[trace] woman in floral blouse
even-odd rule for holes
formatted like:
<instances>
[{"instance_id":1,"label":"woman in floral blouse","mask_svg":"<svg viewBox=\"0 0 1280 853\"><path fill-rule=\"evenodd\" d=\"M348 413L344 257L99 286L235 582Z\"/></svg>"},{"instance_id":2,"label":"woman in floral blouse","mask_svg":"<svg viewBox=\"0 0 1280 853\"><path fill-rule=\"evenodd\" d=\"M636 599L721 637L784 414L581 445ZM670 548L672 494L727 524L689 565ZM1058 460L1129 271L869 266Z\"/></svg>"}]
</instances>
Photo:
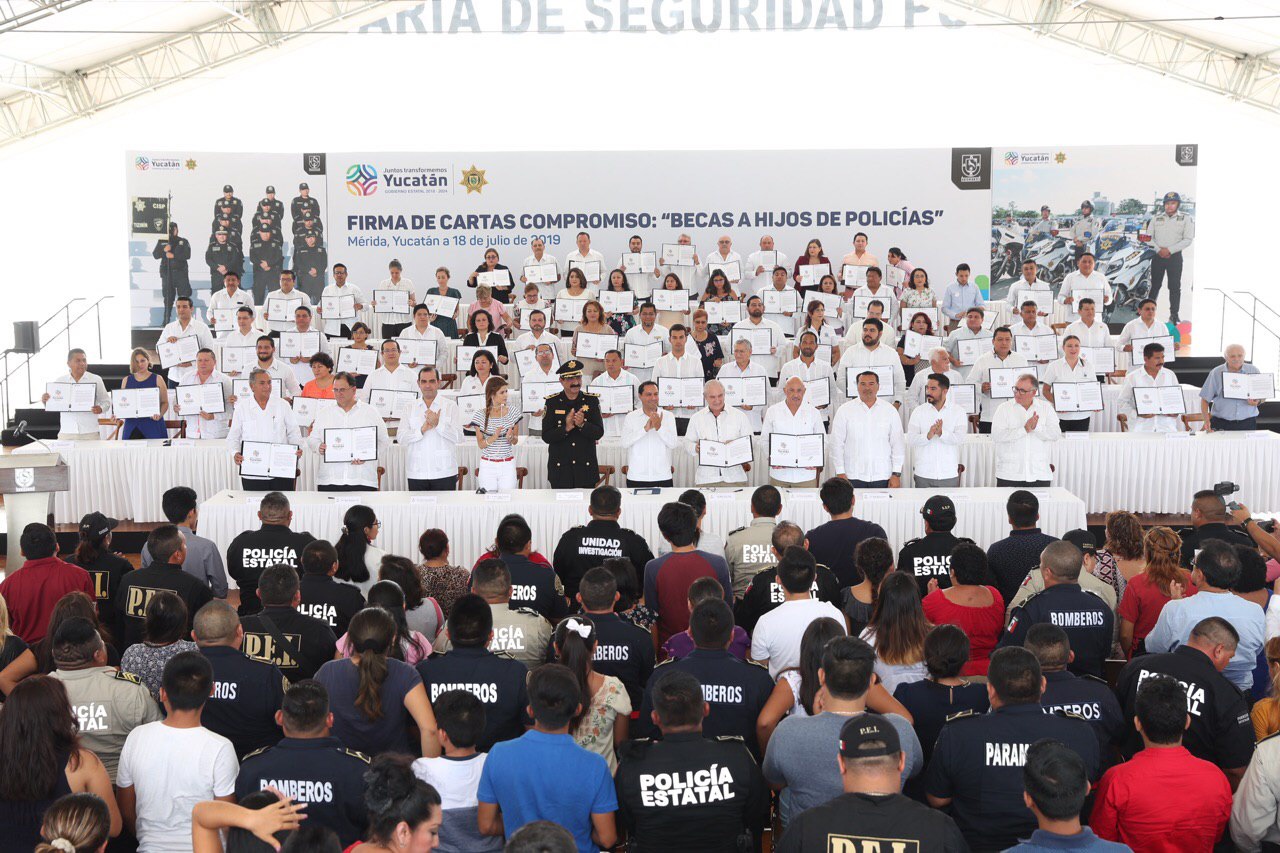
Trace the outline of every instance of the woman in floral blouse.
<instances>
[{"instance_id":1,"label":"woman in floral blouse","mask_svg":"<svg viewBox=\"0 0 1280 853\"><path fill-rule=\"evenodd\" d=\"M128 647L121 659L121 671L138 676L158 703L164 668L167 662L179 653L198 650L197 645L189 640L181 639L187 634L188 610L181 598L169 591L156 591L145 608L144 641Z\"/></svg>"},{"instance_id":2,"label":"woman in floral blouse","mask_svg":"<svg viewBox=\"0 0 1280 853\"><path fill-rule=\"evenodd\" d=\"M612 774L617 770L616 747L627 741L631 704L626 689L618 678L595 673L592 663L597 643L595 624L588 619L571 616L560 622L552 636L557 661L569 668L577 678L582 694L582 712L570 722L570 732L578 745L605 758Z\"/></svg>"}]
</instances>

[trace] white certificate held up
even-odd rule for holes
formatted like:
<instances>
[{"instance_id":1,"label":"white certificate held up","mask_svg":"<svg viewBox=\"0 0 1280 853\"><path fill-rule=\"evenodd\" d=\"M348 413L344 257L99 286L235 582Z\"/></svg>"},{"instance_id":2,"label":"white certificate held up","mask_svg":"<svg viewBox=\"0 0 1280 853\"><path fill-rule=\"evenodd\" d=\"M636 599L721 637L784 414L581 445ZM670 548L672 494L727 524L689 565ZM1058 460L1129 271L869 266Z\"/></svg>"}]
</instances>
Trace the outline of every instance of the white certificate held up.
<instances>
[{"instance_id":1,"label":"white certificate held up","mask_svg":"<svg viewBox=\"0 0 1280 853\"><path fill-rule=\"evenodd\" d=\"M250 399L253 395L249 378L236 378L232 380L232 396L236 397L237 401L244 399ZM271 378L271 391L268 399L278 399L282 394L282 380L278 378Z\"/></svg>"},{"instance_id":2,"label":"white certificate held up","mask_svg":"<svg viewBox=\"0 0 1280 853\"><path fill-rule=\"evenodd\" d=\"M634 387L630 385L608 386L595 385L590 388L591 393L596 394L600 402L602 414L621 415L629 413L635 409L634 396Z\"/></svg>"},{"instance_id":3,"label":"white certificate held up","mask_svg":"<svg viewBox=\"0 0 1280 853\"><path fill-rule=\"evenodd\" d=\"M390 389L371 389L369 402L384 420L397 420L404 419L407 415L407 409L413 405L419 397L418 392Z\"/></svg>"},{"instance_id":4,"label":"white certificate held up","mask_svg":"<svg viewBox=\"0 0 1280 853\"><path fill-rule=\"evenodd\" d=\"M850 288L858 288L866 285L867 281L867 266L845 264L842 269L842 278L846 286Z\"/></svg>"},{"instance_id":5,"label":"white certificate held up","mask_svg":"<svg viewBox=\"0 0 1280 853\"><path fill-rule=\"evenodd\" d=\"M803 296L803 306L806 311L809 305L816 301L822 303L829 318L828 322L834 322L839 316L843 306L843 301L840 295L809 291Z\"/></svg>"},{"instance_id":6,"label":"white certificate held up","mask_svg":"<svg viewBox=\"0 0 1280 853\"><path fill-rule=\"evenodd\" d=\"M288 358L299 357L308 358L321 351L320 332L285 331L280 333L280 348L279 353L281 358Z\"/></svg>"},{"instance_id":7,"label":"white certificate held up","mask_svg":"<svg viewBox=\"0 0 1280 853\"><path fill-rule=\"evenodd\" d=\"M297 424L303 428L310 428L318 414L327 409L337 406L337 401L333 399L309 398L299 396L292 399L292 406Z\"/></svg>"},{"instance_id":8,"label":"white certificate held up","mask_svg":"<svg viewBox=\"0 0 1280 853\"><path fill-rule=\"evenodd\" d=\"M804 380L806 388L804 401L815 407L829 406L831 401L831 395L830 382L826 377L809 380Z\"/></svg>"},{"instance_id":9,"label":"white certificate held up","mask_svg":"<svg viewBox=\"0 0 1280 853\"><path fill-rule=\"evenodd\" d=\"M401 337L396 339L401 349L401 361L406 364L420 366L435 365L438 357L437 349L438 341L434 340L411 339Z\"/></svg>"},{"instance_id":10,"label":"white certificate held up","mask_svg":"<svg viewBox=\"0 0 1280 853\"><path fill-rule=\"evenodd\" d=\"M496 374L499 363L498 358L498 351L496 346L473 346L461 345L457 348L456 357L456 368L461 373L466 373L471 369L475 356L482 351L486 352L491 356L495 368L494 373Z\"/></svg>"},{"instance_id":11,"label":"white certificate held up","mask_svg":"<svg viewBox=\"0 0 1280 853\"><path fill-rule=\"evenodd\" d=\"M976 385L970 384L952 384L949 389L947 397L948 401L958 406L968 415L975 415L979 413L977 389Z\"/></svg>"},{"instance_id":12,"label":"white certificate held up","mask_svg":"<svg viewBox=\"0 0 1280 853\"><path fill-rule=\"evenodd\" d=\"M698 443L698 464L707 467L723 468L739 466L752 461L753 457L752 437L744 436L727 442L721 442L708 439L701 439Z\"/></svg>"},{"instance_id":13,"label":"white certificate held up","mask_svg":"<svg viewBox=\"0 0 1280 853\"><path fill-rule=\"evenodd\" d=\"M408 314L411 309L409 298L410 294L406 291L394 290L374 290L373 299L376 304L376 314Z\"/></svg>"},{"instance_id":14,"label":"white certificate held up","mask_svg":"<svg viewBox=\"0 0 1280 853\"><path fill-rule=\"evenodd\" d=\"M680 378L672 377L661 377L657 379L659 394L659 405L663 407L686 408L700 408L703 404L703 393L704 381L701 376Z\"/></svg>"},{"instance_id":15,"label":"white certificate held up","mask_svg":"<svg viewBox=\"0 0 1280 853\"><path fill-rule=\"evenodd\" d=\"M629 274L652 273L657 267L657 252L643 251L636 253L624 253L622 257L624 273Z\"/></svg>"},{"instance_id":16,"label":"white certificate held up","mask_svg":"<svg viewBox=\"0 0 1280 853\"><path fill-rule=\"evenodd\" d=\"M240 471L242 476L266 478L275 477L293 479L297 476L297 446L290 444L280 444L265 442L243 441L241 451L242 460Z\"/></svg>"},{"instance_id":17,"label":"white certificate held up","mask_svg":"<svg viewBox=\"0 0 1280 853\"><path fill-rule=\"evenodd\" d=\"M942 346L943 339L938 336L926 335L907 330L904 334L904 340L903 355L909 358L927 358L932 349Z\"/></svg>"},{"instance_id":18,"label":"white certificate held up","mask_svg":"<svg viewBox=\"0 0 1280 853\"><path fill-rule=\"evenodd\" d=\"M865 319L869 316L872 303L880 303L881 310L880 317L886 320L892 317L897 305L890 294L872 295L862 294L853 296L853 318L858 319Z\"/></svg>"},{"instance_id":19,"label":"white certificate held up","mask_svg":"<svg viewBox=\"0 0 1280 853\"><path fill-rule=\"evenodd\" d=\"M751 344L753 355L761 355L766 356L770 355L773 346L772 337L772 330L768 328L735 328L730 331L731 346L742 340L746 340Z\"/></svg>"},{"instance_id":20,"label":"white certificate held up","mask_svg":"<svg viewBox=\"0 0 1280 853\"><path fill-rule=\"evenodd\" d=\"M521 378L540 372L536 358L539 345L514 352L514 357ZM552 359L551 368L553 373L559 368L560 364L558 353L554 345L550 345Z\"/></svg>"},{"instance_id":21,"label":"white certificate held up","mask_svg":"<svg viewBox=\"0 0 1280 853\"><path fill-rule=\"evenodd\" d=\"M355 461L373 462L377 460L377 428L372 426L344 428L325 428L323 438L323 443L325 448L323 461L327 463L347 463Z\"/></svg>"},{"instance_id":22,"label":"white certificate held up","mask_svg":"<svg viewBox=\"0 0 1280 853\"><path fill-rule=\"evenodd\" d=\"M510 289L510 275L508 270L495 270L477 272L477 286L487 286L495 290L500 288L505 290Z\"/></svg>"},{"instance_id":23,"label":"white certificate held up","mask_svg":"<svg viewBox=\"0 0 1280 853\"><path fill-rule=\"evenodd\" d=\"M159 388L143 388L116 390L111 391L113 414L118 418L149 418L160 414L160 407Z\"/></svg>"},{"instance_id":24,"label":"white certificate held up","mask_svg":"<svg viewBox=\"0 0 1280 853\"><path fill-rule=\"evenodd\" d=\"M647 344L625 343L624 348L624 362L627 368L645 369L654 367L662 354L662 344L659 340Z\"/></svg>"},{"instance_id":25,"label":"white certificate held up","mask_svg":"<svg viewBox=\"0 0 1280 853\"><path fill-rule=\"evenodd\" d=\"M1019 377L1026 375L1032 375L1038 378L1039 374L1036 364L1023 367L1011 367L991 368L989 381L991 388L991 398L996 399L1010 399L1014 397L1013 389Z\"/></svg>"},{"instance_id":26,"label":"white certificate held up","mask_svg":"<svg viewBox=\"0 0 1280 853\"><path fill-rule=\"evenodd\" d=\"M369 375L376 369L378 351L371 348L361 350L350 347L343 347L339 349L336 372L349 372L362 375Z\"/></svg>"},{"instance_id":27,"label":"white certificate held up","mask_svg":"<svg viewBox=\"0 0 1280 853\"><path fill-rule=\"evenodd\" d=\"M1049 362L1057 358L1058 352L1056 335L1049 334L1045 335L1016 335L1014 351L1031 361Z\"/></svg>"},{"instance_id":28,"label":"white certificate held up","mask_svg":"<svg viewBox=\"0 0 1280 853\"><path fill-rule=\"evenodd\" d=\"M825 435L821 433L798 435L792 435L780 433L771 433L769 437L769 466L777 468L812 469L825 467Z\"/></svg>"},{"instance_id":29,"label":"white certificate held up","mask_svg":"<svg viewBox=\"0 0 1280 853\"><path fill-rule=\"evenodd\" d=\"M228 332L233 331L236 327L236 314L239 309L231 308L226 309L215 309L211 311L211 318L214 330L220 332Z\"/></svg>"},{"instance_id":30,"label":"white certificate held up","mask_svg":"<svg viewBox=\"0 0 1280 853\"><path fill-rule=\"evenodd\" d=\"M221 351L221 360L220 369L225 375L238 374L250 370L257 362L256 347L246 346L222 346Z\"/></svg>"},{"instance_id":31,"label":"white certificate held up","mask_svg":"<svg viewBox=\"0 0 1280 853\"><path fill-rule=\"evenodd\" d=\"M526 265L524 268L524 277L527 283L535 283L539 284L550 283L554 283L560 275L556 263L546 262L545 263Z\"/></svg>"},{"instance_id":32,"label":"white certificate held up","mask_svg":"<svg viewBox=\"0 0 1280 853\"><path fill-rule=\"evenodd\" d=\"M525 381L521 387L522 413L528 414L542 411L545 407L546 398L560 393L562 389L560 382Z\"/></svg>"},{"instance_id":33,"label":"white certificate held up","mask_svg":"<svg viewBox=\"0 0 1280 853\"><path fill-rule=\"evenodd\" d=\"M767 377L737 377L735 378L723 378L719 380L724 388L725 394L725 405L738 408L746 406L763 407L767 404L768 382Z\"/></svg>"},{"instance_id":34,"label":"white certificate held up","mask_svg":"<svg viewBox=\"0 0 1280 853\"><path fill-rule=\"evenodd\" d=\"M828 263L819 263L817 264L807 264L799 267L800 285L806 287L817 287L824 276L831 274L831 265Z\"/></svg>"},{"instance_id":35,"label":"white certificate held up","mask_svg":"<svg viewBox=\"0 0 1280 853\"><path fill-rule=\"evenodd\" d=\"M1034 303L1038 314L1051 314L1053 310L1053 295L1051 290L1045 289L1031 289L1021 293L1017 301L1019 304L1009 304L1010 314L1017 315L1020 311L1022 303L1029 302ZM1078 299L1075 304L1078 305Z\"/></svg>"},{"instance_id":36,"label":"white certificate held up","mask_svg":"<svg viewBox=\"0 0 1280 853\"><path fill-rule=\"evenodd\" d=\"M1140 366L1144 360L1143 351L1146 345L1155 343L1160 344L1163 348L1165 363L1176 361L1176 348L1173 337L1169 335L1159 335L1145 338L1131 340L1132 350L1131 354L1133 363Z\"/></svg>"},{"instance_id":37,"label":"white certificate held up","mask_svg":"<svg viewBox=\"0 0 1280 853\"><path fill-rule=\"evenodd\" d=\"M568 262L568 269L581 269L585 277L589 283L597 283L601 281L602 275L601 263L595 260L587 261L577 261L570 259Z\"/></svg>"},{"instance_id":38,"label":"white certificate held up","mask_svg":"<svg viewBox=\"0 0 1280 853\"><path fill-rule=\"evenodd\" d=\"M1095 374L1108 374L1116 371L1115 348L1108 347L1080 347L1080 357Z\"/></svg>"},{"instance_id":39,"label":"white certificate held up","mask_svg":"<svg viewBox=\"0 0 1280 853\"><path fill-rule=\"evenodd\" d=\"M724 262L720 261L708 260L708 278L717 270L723 271L726 277L731 283L740 281L742 276L741 269L741 263L737 261Z\"/></svg>"},{"instance_id":40,"label":"white certificate held up","mask_svg":"<svg viewBox=\"0 0 1280 853\"><path fill-rule=\"evenodd\" d=\"M774 288L769 288L760 294L764 304L765 314L774 314L795 313L799 311L799 296L798 292L790 288L779 291Z\"/></svg>"},{"instance_id":41,"label":"white certificate held up","mask_svg":"<svg viewBox=\"0 0 1280 853\"><path fill-rule=\"evenodd\" d=\"M1180 385L1156 387L1134 387L1134 391L1136 410L1139 415L1180 415L1186 413L1184 393Z\"/></svg>"},{"instance_id":42,"label":"white certificate held up","mask_svg":"<svg viewBox=\"0 0 1280 853\"><path fill-rule=\"evenodd\" d=\"M1274 374L1267 373L1251 374L1224 372L1222 373L1223 387L1223 396L1228 399L1246 400L1250 399L1261 400L1268 400L1275 396L1274 381Z\"/></svg>"},{"instance_id":43,"label":"white certificate held up","mask_svg":"<svg viewBox=\"0 0 1280 853\"><path fill-rule=\"evenodd\" d=\"M584 297L563 297L555 299L554 308L554 320L558 322L581 322L584 308L589 298Z\"/></svg>"},{"instance_id":44,"label":"white certificate held up","mask_svg":"<svg viewBox=\"0 0 1280 853\"><path fill-rule=\"evenodd\" d=\"M1072 299L1071 308L1073 314L1078 316L1080 302L1084 299L1092 299L1095 305L1096 310L1101 312L1104 304L1104 298L1105 294L1102 289L1086 289L1084 290L1074 290L1070 295Z\"/></svg>"},{"instance_id":45,"label":"white certificate held up","mask_svg":"<svg viewBox=\"0 0 1280 853\"><path fill-rule=\"evenodd\" d=\"M66 383L52 382L46 384L46 392L49 396L49 400L45 404L45 411L54 412L90 412L96 404L96 383Z\"/></svg>"},{"instance_id":46,"label":"white certificate held up","mask_svg":"<svg viewBox=\"0 0 1280 853\"><path fill-rule=\"evenodd\" d=\"M607 352L618 348L619 336L615 334L585 333L578 332L577 337L576 355L580 358L603 359Z\"/></svg>"},{"instance_id":47,"label":"white certificate held up","mask_svg":"<svg viewBox=\"0 0 1280 853\"><path fill-rule=\"evenodd\" d=\"M199 348L198 339L194 334L179 338L176 342L163 341L158 344L157 351L161 360L161 366L165 369L178 365L191 363L195 361Z\"/></svg>"},{"instance_id":48,"label":"white certificate held up","mask_svg":"<svg viewBox=\"0 0 1280 853\"><path fill-rule=\"evenodd\" d=\"M1055 382L1052 386L1055 411L1063 413L1088 412L1103 411L1103 398L1101 386L1098 382Z\"/></svg>"},{"instance_id":49,"label":"white certificate held up","mask_svg":"<svg viewBox=\"0 0 1280 853\"><path fill-rule=\"evenodd\" d=\"M603 290L599 295L601 305L606 312L614 314L628 314L632 312L635 306L635 293L631 291L621 291Z\"/></svg>"},{"instance_id":50,"label":"white certificate held up","mask_svg":"<svg viewBox=\"0 0 1280 853\"><path fill-rule=\"evenodd\" d=\"M431 314L449 318L456 314L460 298L437 293L426 295L423 302L428 308Z\"/></svg>"},{"instance_id":51,"label":"white certificate held up","mask_svg":"<svg viewBox=\"0 0 1280 853\"><path fill-rule=\"evenodd\" d=\"M176 390L178 411L185 416L191 416L202 413L220 414L226 412L226 402L223 395L223 387L220 382L212 381L204 384L179 385Z\"/></svg>"},{"instance_id":52,"label":"white certificate held up","mask_svg":"<svg viewBox=\"0 0 1280 853\"><path fill-rule=\"evenodd\" d=\"M327 320L343 320L354 319L356 315L355 296L350 294L344 295L321 296L321 310L323 317Z\"/></svg>"},{"instance_id":53,"label":"white certificate held up","mask_svg":"<svg viewBox=\"0 0 1280 853\"><path fill-rule=\"evenodd\" d=\"M985 353L993 352L993 338L989 337L982 338L964 339L957 340L957 352L960 362L965 365L971 365L979 359Z\"/></svg>"},{"instance_id":54,"label":"white certificate held up","mask_svg":"<svg viewBox=\"0 0 1280 853\"><path fill-rule=\"evenodd\" d=\"M878 398L890 398L894 396L894 368L890 365L879 365L881 366L846 367L846 394L850 400L858 397L858 375L862 373L871 372L875 373L879 379Z\"/></svg>"},{"instance_id":55,"label":"white certificate held up","mask_svg":"<svg viewBox=\"0 0 1280 853\"><path fill-rule=\"evenodd\" d=\"M652 292L651 298L656 309L660 311L687 312L690 306L690 292L685 290L674 290L660 289Z\"/></svg>"},{"instance_id":56,"label":"white certificate held up","mask_svg":"<svg viewBox=\"0 0 1280 853\"><path fill-rule=\"evenodd\" d=\"M475 414L483 410L485 403L485 393L458 395L455 400L458 406L460 415L460 421L464 426L470 424L473 419Z\"/></svg>"},{"instance_id":57,"label":"white certificate held up","mask_svg":"<svg viewBox=\"0 0 1280 853\"><path fill-rule=\"evenodd\" d=\"M707 313L709 325L720 324L737 323L743 319L743 303L736 301L722 301L718 302L708 300L702 306Z\"/></svg>"},{"instance_id":58,"label":"white certificate held up","mask_svg":"<svg viewBox=\"0 0 1280 853\"><path fill-rule=\"evenodd\" d=\"M692 245L686 245L663 243L661 249L663 266L693 266L696 253L696 247Z\"/></svg>"}]
</instances>

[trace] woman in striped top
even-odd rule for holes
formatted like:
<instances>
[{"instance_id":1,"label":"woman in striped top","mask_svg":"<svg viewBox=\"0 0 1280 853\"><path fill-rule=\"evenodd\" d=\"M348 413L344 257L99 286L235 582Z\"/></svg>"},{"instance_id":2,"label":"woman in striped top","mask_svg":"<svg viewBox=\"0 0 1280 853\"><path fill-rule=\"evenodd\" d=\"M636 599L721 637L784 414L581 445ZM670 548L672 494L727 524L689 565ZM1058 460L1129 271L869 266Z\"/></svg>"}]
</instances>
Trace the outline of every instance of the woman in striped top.
<instances>
[{"instance_id":1,"label":"woman in striped top","mask_svg":"<svg viewBox=\"0 0 1280 853\"><path fill-rule=\"evenodd\" d=\"M478 486L489 492L513 490L517 487L515 448L519 438L518 424L522 416L517 407L508 407L508 384L502 377L492 377L485 387L485 408L475 413L471 422L480 451L480 460L477 480Z\"/></svg>"}]
</instances>

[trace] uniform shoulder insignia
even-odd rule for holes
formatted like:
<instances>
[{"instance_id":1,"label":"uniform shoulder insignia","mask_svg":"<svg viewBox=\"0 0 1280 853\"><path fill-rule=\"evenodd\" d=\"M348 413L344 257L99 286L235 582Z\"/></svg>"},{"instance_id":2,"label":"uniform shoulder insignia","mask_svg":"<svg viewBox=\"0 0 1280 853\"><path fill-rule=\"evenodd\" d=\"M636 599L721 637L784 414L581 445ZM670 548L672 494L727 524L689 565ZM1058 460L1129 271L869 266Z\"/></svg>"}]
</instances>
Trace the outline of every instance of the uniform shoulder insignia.
<instances>
[{"instance_id":1,"label":"uniform shoulder insignia","mask_svg":"<svg viewBox=\"0 0 1280 853\"><path fill-rule=\"evenodd\" d=\"M820 569L824 569L829 572L832 570L826 565L819 562L820 563L816 563L816 568Z\"/></svg>"},{"instance_id":2,"label":"uniform shoulder insignia","mask_svg":"<svg viewBox=\"0 0 1280 853\"><path fill-rule=\"evenodd\" d=\"M1084 722L1088 722L1085 717L1060 707L1052 709L1051 713L1056 716L1078 720Z\"/></svg>"},{"instance_id":3,"label":"uniform shoulder insignia","mask_svg":"<svg viewBox=\"0 0 1280 853\"><path fill-rule=\"evenodd\" d=\"M340 750L347 755L359 759L367 764L372 762L369 756L361 752L344 748Z\"/></svg>"},{"instance_id":4,"label":"uniform shoulder insignia","mask_svg":"<svg viewBox=\"0 0 1280 853\"><path fill-rule=\"evenodd\" d=\"M1109 686L1110 686L1106 680L1097 676L1090 674L1085 674L1080 676L1079 676L1082 680L1086 680Z\"/></svg>"},{"instance_id":5,"label":"uniform shoulder insignia","mask_svg":"<svg viewBox=\"0 0 1280 853\"><path fill-rule=\"evenodd\" d=\"M745 744L745 739L739 735L718 735L713 739L720 742L735 742Z\"/></svg>"},{"instance_id":6,"label":"uniform shoulder insignia","mask_svg":"<svg viewBox=\"0 0 1280 853\"><path fill-rule=\"evenodd\" d=\"M903 548L909 547L922 541L922 537L919 537L908 540L904 545Z\"/></svg>"},{"instance_id":7,"label":"uniform shoulder insignia","mask_svg":"<svg viewBox=\"0 0 1280 853\"><path fill-rule=\"evenodd\" d=\"M588 397L598 398L599 397L598 393L587 391L582 391L583 396Z\"/></svg>"},{"instance_id":8,"label":"uniform shoulder insignia","mask_svg":"<svg viewBox=\"0 0 1280 853\"><path fill-rule=\"evenodd\" d=\"M490 652L496 657L508 660L514 661L516 660L512 654L507 650L504 649Z\"/></svg>"},{"instance_id":9,"label":"uniform shoulder insignia","mask_svg":"<svg viewBox=\"0 0 1280 853\"><path fill-rule=\"evenodd\" d=\"M752 660L744 660L742 662L752 666L760 668L767 672L768 672L768 667L766 664Z\"/></svg>"},{"instance_id":10,"label":"uniform shoulder insignia","mask_svg":"<svg viewBox=\"0 0 1280 853\"><path fill-rule=\"evenodd\" d=\"M558 393L547 395L545 395L544 399L549 400L559 396L559 392L556 392Z\"/></svg>"},{"instance_id":11,"label":"uniform shoulder insignia","mask_svg":"<svg viewBox=\"0 0 1280 853\"><path fill-rule=\"evenodd\" d=\"M945 722L950 722L970 718L975 718L981 716L972 709L968 709L946 716Z\"/></svg>"},{"instance_id":12,"label":"uniform shoulder insignia","mask_svg":"<svg viewBox=\"0 0 1280 853\"><path fill-rule=\"evenodd\" d=\"M729 535L730 537L747 529L747 525L745 525L735 529L731 531Z\"/></svg>"},{"instance_id":13,"label":"uniform shoulder insignia","mask_svg":"<svg viewBox=\"0 0 1280 853\"><path fill-rule=\"evenodd\" d=\"M141 685L142 683L141 679L135 674L123 671L117 671L113 676L115 679L122 680L136 684Z\"/></svg>"},{"instance_id":14,"label":"uniform shoulder insignia","mask_svg":"<svg viewBox=\"0 0 1280 853\"><path fill-rule=\"evenodd\" d=\"M516 612L535 617L542 618L542 614L532 608L524 607L516 608Z\"/></svg>"},{"instance_id":15,"label":"uniform shoulder insignia","mask_svg":"<svg viewBox=\"0 0 1280 853\"><path fill-rule=\"evenodd\" d=\"M655 670L660 667L668 665L673 663L677 659L673 658L668 658L660 662L655 665Z\"/></svg>"},{"instance_id":16,"label":"uniform shoulder insignia","mask_svg":"<svg viewBox=\"0 0 1280 853\"><path fill-rule=\"evenodd\" d=\"M1269 741L1274 740L1278 737L1280 737L1280 732L1276 732L1263 738L1257 742L1257 746L1259 746L1263 743Z\"/></svg>"},{"instance_id":17,"label":"uniform shoulder insignia","mask_svg":"<svg viewBox=\"0 0 1280 853\"><path fill-rule=\"evenodd\" d=\"M267 746L255 750L246 755L242 761L245 760L264 753L271 749L273 747Z\"/></svg>"}]
</instances>

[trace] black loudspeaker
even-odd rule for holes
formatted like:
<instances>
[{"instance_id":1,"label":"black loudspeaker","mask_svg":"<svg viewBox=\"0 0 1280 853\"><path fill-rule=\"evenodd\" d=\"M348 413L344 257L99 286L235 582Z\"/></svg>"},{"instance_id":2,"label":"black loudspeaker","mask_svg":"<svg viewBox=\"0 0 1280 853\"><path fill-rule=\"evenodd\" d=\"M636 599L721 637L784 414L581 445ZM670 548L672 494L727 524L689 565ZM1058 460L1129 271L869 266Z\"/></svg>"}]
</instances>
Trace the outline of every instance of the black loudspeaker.
<instances>
[{"instance_id":1,"label":"black loudspeaker","mask_svg":"<svg viewBox=\"0 0 1280 853\"><path fill-rule=\"evenodd\" d=\"M14 329L14 338L13 351L20 353L34 354L40 352L39 331L37 321L15 321L13 325Z\"/></svg>"}]
</instances>

